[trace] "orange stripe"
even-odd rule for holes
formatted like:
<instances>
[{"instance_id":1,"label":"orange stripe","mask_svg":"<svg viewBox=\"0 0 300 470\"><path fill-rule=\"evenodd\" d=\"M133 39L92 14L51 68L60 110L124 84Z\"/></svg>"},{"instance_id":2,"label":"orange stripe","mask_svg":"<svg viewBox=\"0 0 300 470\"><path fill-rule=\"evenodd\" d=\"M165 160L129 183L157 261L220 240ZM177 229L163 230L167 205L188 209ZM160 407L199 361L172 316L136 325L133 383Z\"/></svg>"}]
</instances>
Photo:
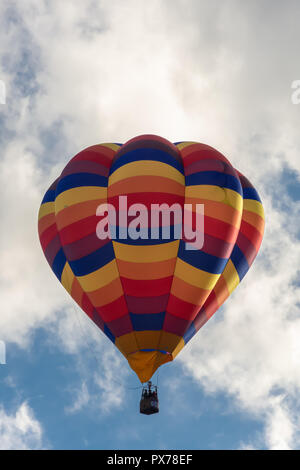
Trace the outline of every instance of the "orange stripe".
<instances>
[{"instance_id":1,"label":"orange stripe","mask_svg":"<svg viewBox=\"0 0 300 470\"><path fill-rule=\"evenodd\" d=\"M74 277L71 293L72 298L81 306L83 293L84 293L76 277Z\"/></svg>"},{"instance_id":2,"label":"orange stripe","mask_svg":"<svg viewBox=\"0 0 300 470\"><path fill-rule=\"evenodd\" d=\"M45 216L38 221L38 229L39 235L41 238L41 236L45 230L53 224L55 218L54 213L52 213Z\"/></svg>"},{"instance_id":3,"label":"orange stripe","mask_svg":"<svg viewBox=\"0 0 300 470\"><path fill-rule=\"evenodd\" d=\"M88 292L87 294L92 304L96 307L103 306L112 302L118 298L123 294L123 290L120 278L116 278L109 284L104 287L98 289L94 291Z\"/></svg>"},{"instance_id":4,"label":"orange stripe","mask_svg":"<svg viewBox=\"0 0 300 470\"><path fill-rule=\"evenodd\" d=\"M229 296L230 294L226 281L222 274L221 275L216 284L213 290L216 295L217 301L218 301L218 305L221 306Z\"/></svg>"},{"instance_id":5,"label":"orange stripe","mask_svg":"<svg viewBox=\"0 0 300 470\"><path fill-rule=\"evenodd\" d=\"M137 193L142 192L151 192L149 193L158 192L176 194L184 197L185 190L185 186L178 183L177 182L167 178L158 176L150 176L139 176L128 178L118 182L108 187L108 198L121 194Z\"/></svg>"},{"instance_id":6,"label":"orange stripe","mask_svg":"<svg viewBox=\"0 0 300 470\"><path fill-rule=\"evenodd\" d=\"M131 279L138 279L149 280L162 278L167 277L173 275L175 268L176 258L170 259L158 262L140 263L130 262L117 259L117 263L120 276L125 277Z\"/></svg>"},{"instance_id":7,"label":"orange stripe","mask_svg":"<svg viewBox=\"0 0 300 470\"><path fill-rule=\"evenodd\" d=\"M178 278L174 276L172 285L171 289L171 293L175 296L187 302L192 303L195 305L202 306L209 295L211 291L204 289L191 285L183 280Z\"/></svg>"},{"instance_id":8,"label":"orange stripe","mask_svg":"<svg viewBox=\"0 0 300 470\"><path fill-rule=\"evenodd\" d=\"M228 223L237 227L239 227L240 223L240 219L241 215L239 211L228 205L221 202L213 201L205 199L197 198L193 198L185 197L185 204L192 204L194 212L195 208L195 204L204 204L204 214L211 217Z\"/></svg>"},{"instance_id":9,"label":"orange stripe","mask_svg":"<svg viewBox=\"0 0 300 470\"><path fill-rule=\"evenodd\" d=\"M107 202L106 199L100 199L96 200L86 201L67 207L59 212L56 216L56 221L58 229L60 230L67 226L71 224L87 217L91 215L96 215L96 210L99 205Z\"/></svg>"},{"instance_id":10,"label":"orange stripe","mask_svg":"<svg viewBox=\"0 0 300 470\"><path fill-rule=\"evenodd\" d=\"M262 235L264 231L265 222L263 218L257 214L253 212L245 210L243 210L242 217L243 221L244 220L255 227Z\"/></svg>"}]
</instances>

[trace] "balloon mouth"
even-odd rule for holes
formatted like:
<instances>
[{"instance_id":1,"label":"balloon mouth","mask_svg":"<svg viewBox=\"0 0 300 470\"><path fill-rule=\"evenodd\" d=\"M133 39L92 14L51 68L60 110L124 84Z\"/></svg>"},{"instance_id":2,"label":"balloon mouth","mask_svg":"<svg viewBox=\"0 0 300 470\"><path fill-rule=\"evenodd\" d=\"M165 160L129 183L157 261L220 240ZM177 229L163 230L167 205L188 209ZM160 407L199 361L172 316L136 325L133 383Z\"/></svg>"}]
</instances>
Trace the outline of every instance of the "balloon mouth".
<instances>
[{"instance_id":1,"label":"balloon mouth","mask_svg":"<svg viewBox=\"0 0 300 470\"><path fill-rule=\"evenodd\" d=\"M130 366L135 372L139 378L142 383L149 381L157 368L165 363L172 361L173 357L171 353L159 350L141 350L129 354L127 358L128 362Z\"/></svg>"}]
</instances>

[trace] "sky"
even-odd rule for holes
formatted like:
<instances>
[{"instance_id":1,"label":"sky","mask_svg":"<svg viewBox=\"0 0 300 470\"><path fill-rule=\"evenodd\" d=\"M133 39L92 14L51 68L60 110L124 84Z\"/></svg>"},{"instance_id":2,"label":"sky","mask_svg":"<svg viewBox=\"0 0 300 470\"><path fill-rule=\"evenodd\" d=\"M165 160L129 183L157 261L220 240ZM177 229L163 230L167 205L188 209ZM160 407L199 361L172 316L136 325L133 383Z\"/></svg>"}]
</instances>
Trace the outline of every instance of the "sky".
<instances>
[{"instance_id":1,"label":"sky","mask_svg":"<svg viewBox=\"0 0 300 470\"><path fill-rule=\"evenodd\" d=\"M139 0L64 0L0 0L0 188L1 199L0 272L0 343L6 347L6 364L0 364L0 449L300 449L300 268L300 103L293 98L295 80L300 80L300 5L298 0L256 0L249 2L234 0ZM266 227L262 247L251 269L227 302L187 345L174 362L163 365L153 379L159 385L160 413L149 417L139 414L140 382L123 357L80 310L57 281L44 258L37 235L37 213L44 193L72 156L88 146L104 142L125 142L138 134L158 134L173 142L193 140L213 146L225 155L257 188L265 207Z\"/></svg>"}]
</instances>

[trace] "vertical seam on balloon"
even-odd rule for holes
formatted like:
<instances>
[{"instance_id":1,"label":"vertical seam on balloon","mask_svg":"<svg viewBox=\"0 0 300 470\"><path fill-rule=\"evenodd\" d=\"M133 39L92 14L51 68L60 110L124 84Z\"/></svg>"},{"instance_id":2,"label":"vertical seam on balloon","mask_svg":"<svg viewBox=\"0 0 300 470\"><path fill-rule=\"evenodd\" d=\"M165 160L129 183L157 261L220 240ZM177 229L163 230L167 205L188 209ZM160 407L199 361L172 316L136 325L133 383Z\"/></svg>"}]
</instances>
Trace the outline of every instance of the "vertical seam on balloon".
<instances>
[{"instance_id":1,"label":"vertical seam on balloon","mask_svg":"<svg viewBox=\"0 0 300 470\"><path fill-rule=\"evenodd\" d=\"M137 339L136 332L134 329L132 320L130 314L130 312L127 301L123 284L120 274L117 259L115 253L113 241L112 240L112 245L115 257L117 272L118 270L119 277L123 292L123 296L127 307L129 317L132 327L132 332L134 333L134 337L137 345L138 347L138 351L140 351L141 350ZM126 353L126 360L128 355L129 354L131 353ZM136 352L135 350L134 352Z\"/></svg>"},{"instance_id":2,"label":"vertical seam on balloon","mask_svg":"<svg viewBox=\"0 0 300 470\"><path fill-rule=\"evenodd\" d=\"M118 264L117 258L115 254L115 252L113 240L111 240L113 250L115 258L116 266L119 275L119 279L122 287L123 292L123 296L127 307L128 313L129 318L131 323L132 329L137 346L139 351L140 351L140 347L139 343L137 339L136 332L134 329L133 323L130 315L130 311L128 305L124 287L120 274ZM108 197L109 181L110 175L108 176L107 191L107 199L108 201ZM125 354L126 360L127 358L129 353L126 352L126 356ZM117 155L115 155L114 160L116 156Z\"/></svg>"},{"instance_id":3,"label":"vertical seam on balloon","mask_svg":"<svg viewBox=\"0 0 300 470\"><path fill-rule=\"evenodd\" d=\"M214 315L219 308L227 301L231 294L226 280L223 274L228 264L231 259L232 252L234 248L236 245L239 233L239 230L238 233L233 247L231 253L223 270L218 280L213 288L210 293L205 302L195 317L193 321L193 322L196 321L199 316L202 312L202 309L206 310L205 309L205 305L208 301L210 297L211 293L213 293L218 283L221 278L225 281L229 294L223 302L215 311L210 317ZM243 188L242 183L239 176L239 172L234 168L233 168L241 184L242 188L242 192L243 192ZM194 333L189 339L189 341L193 338L196 333L203 327L206 322L197 330L196 329ZM242 209L242 214L240 220L239 229L240 230L241 225L243 218L243 211ZM243 202L244 200L244 195L243 197ZM207 318L206 321L208 320Z\"/></svg>"},{"instance_id":4,"label":"vertical seam on balloon","mask_svg":"<svg viewBox=\"0 0 300 470\"><path fill-rule=\"evenodd\" d=\"M157 348L156 348L159 352L160 348L160 345L162 337L162 333L166 330L162 329L164 328L165 319L169 302L170 297L173 284L174 280L174 275L175 273L178 260L178 255L180 244L180 240L178 240L178 248L176 258L176 260L172 277L172 281L169 292L168 297L166 304L165 314L164 319L157 343ZM181 161L184 169L183 161L181 152L176 144L176 147L179 153L180 158L181 156ZM184 194L184 200L185 202L186 192L186 185L185 183ZM176 348L180 341L180 340L179 341L176 345ZM173 352L172 350L171 355ZM185 173L184 176L185 178Z\"/></svg>"}]
</instances>

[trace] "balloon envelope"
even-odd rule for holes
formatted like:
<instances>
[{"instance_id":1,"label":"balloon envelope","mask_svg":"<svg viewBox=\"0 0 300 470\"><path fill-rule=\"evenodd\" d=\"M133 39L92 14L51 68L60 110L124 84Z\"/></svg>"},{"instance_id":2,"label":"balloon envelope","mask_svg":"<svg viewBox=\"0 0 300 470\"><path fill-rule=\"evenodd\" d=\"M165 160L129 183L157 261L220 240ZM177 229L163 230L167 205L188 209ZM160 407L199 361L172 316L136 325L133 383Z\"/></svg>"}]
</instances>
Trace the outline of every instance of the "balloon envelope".
<instances>
[{"instance_id":1,"label":"balloon envelope","mask_svg":"<svg viewBox=\"0 0 300 470\"><path fill-rule=\"evenodd\" d=\"M96 145L83 150L68 163L57 180L50 186L43 199L39 213L39 233L41 245L48 263L59 280L77 303L124 355L142 382L148 381L159 366L174 359L185 345L226 300L248 271L259 250L264 230L264 212L258 193L251 184L221 153L209 146L194 142L181 142L174 144L158 136L144 135L130 140L125 145L110 143ZM199 239L190 240L182 230L183 224L192 230L198 213L203 214ZM173 208L168 219L163 217L161 207ZM106 229L107 235L99 237ZM181 238L177 228L181 228Z\"/></svg>"}]
</instances>

